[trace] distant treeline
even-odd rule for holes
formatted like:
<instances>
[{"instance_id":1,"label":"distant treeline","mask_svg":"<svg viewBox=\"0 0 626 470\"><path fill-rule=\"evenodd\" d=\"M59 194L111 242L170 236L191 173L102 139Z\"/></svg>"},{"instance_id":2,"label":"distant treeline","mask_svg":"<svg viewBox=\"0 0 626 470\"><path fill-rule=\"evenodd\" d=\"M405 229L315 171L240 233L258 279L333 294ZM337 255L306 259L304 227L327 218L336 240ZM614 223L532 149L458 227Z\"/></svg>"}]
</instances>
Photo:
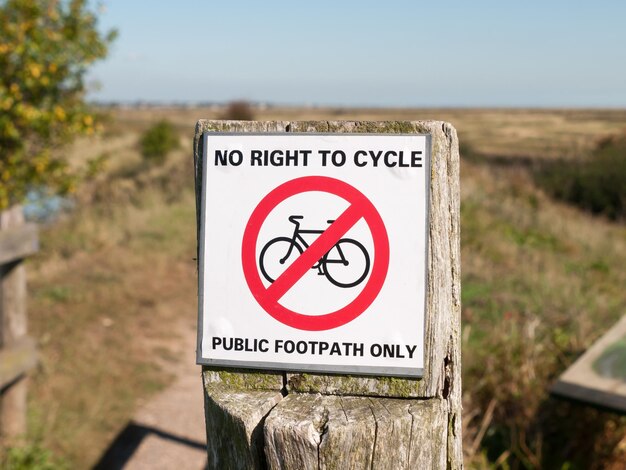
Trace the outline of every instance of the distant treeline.
<instances>
[{"instance_id":1,"label":"distant treeline","mask_svg":"<svg viewBox=\"0 0 626 470\"><path fill-rule=\"evenodd\" d=\"M594 214L603 215L612 220L626 221L626 131L621 134L608 136L600 140L589 156L577 159L567 158L553 160L539 159L535 157L486 155L475 152L471 146L461 143L460 150L462 157L471 162L500 166L521 166L530 170L537 185L553 198L572 204Z\"/></svg>"},{"instance_id":2,"label":"distant treeline","mask_svg":"<svg viewBox=\"0 0 626 470\"><path fill-rule=\"evenodd\" d=\"M555 198L571 203L593 213L604 215L614 220L626 220L626 133L620 135L608 137L600 141L590 158L573 161L557 161L544 163L535 170L535 178L538 184L547 192Z\"/></svg>"}]
</instances>

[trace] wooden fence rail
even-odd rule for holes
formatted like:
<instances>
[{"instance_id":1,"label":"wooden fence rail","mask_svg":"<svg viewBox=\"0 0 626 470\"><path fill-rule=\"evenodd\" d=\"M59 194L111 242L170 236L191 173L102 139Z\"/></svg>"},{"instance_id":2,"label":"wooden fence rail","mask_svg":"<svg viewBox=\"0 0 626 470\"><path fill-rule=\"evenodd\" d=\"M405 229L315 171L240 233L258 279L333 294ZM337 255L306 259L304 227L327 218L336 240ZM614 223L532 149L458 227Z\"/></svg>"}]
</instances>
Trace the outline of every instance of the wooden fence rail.
<instances>
[{"instance_id":1,"label":"wooden fence rail","mask_svg":"<svg viewBox=\"0 0 626 470\"><path fill-rule=\"evenodd\" d=\"M26 402L27 390L26 373L37 363L37 355L35 341L27 335L26 295L26 275L24 259L38 251L37 225L25 223L21 207L15 207L0 213L0 433L3 443L26 433Z\"/></svg>"}]
</instances>

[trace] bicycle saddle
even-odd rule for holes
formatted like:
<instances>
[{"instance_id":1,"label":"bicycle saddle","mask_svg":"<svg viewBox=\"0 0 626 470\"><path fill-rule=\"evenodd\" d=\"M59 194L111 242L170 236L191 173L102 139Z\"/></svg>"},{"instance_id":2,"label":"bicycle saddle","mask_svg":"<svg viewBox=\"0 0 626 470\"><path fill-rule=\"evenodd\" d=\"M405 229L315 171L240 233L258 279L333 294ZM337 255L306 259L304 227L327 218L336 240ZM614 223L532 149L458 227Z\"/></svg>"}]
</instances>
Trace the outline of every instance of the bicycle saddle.
<instances>
[{"instance_id":1,"label":"bicycle saddle","mask_svg":"<svg viewBox=\"0 0 626 470\"><path fill-rule=\"evenodd\" d=\"M300 220L304 218L304 216L300 215L293 215L288 218L288 220L291 222L295 224L298 224L297 220Z\"/></svg>"}]
</instances>

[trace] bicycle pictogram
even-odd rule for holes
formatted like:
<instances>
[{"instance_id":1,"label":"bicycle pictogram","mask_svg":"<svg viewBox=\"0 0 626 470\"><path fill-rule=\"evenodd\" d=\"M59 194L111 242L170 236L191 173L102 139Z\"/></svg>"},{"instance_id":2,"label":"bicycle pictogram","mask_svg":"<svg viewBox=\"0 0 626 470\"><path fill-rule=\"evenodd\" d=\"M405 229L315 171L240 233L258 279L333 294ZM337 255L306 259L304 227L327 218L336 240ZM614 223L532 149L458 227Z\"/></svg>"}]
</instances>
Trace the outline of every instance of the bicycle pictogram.
<instances>
[{"instance_id":1,"label":"bicycle pictogram","mask_svg":"<svg viewBox=\"0 0 626 470\"><path fill-rule=\"evenodd\" d=\"M323 276L334 285L341 288L351 288L360 284L368 275L370 268L370 257L363 244L353 238L340 238L310 269L317 269L318 275ZM272 283L278 278L283 270L282 266L289 265L309 247L309 244L302 235L321 235L326 230L312 229L302 229L299 222L305 217L301 215L292 215L287 219L296 226L291 237L279 236L269 241L260 252L259 265L261 272L266 280ZM332 224L336 220L328 220L327 224Z\"/></svg>"}]
</instances>

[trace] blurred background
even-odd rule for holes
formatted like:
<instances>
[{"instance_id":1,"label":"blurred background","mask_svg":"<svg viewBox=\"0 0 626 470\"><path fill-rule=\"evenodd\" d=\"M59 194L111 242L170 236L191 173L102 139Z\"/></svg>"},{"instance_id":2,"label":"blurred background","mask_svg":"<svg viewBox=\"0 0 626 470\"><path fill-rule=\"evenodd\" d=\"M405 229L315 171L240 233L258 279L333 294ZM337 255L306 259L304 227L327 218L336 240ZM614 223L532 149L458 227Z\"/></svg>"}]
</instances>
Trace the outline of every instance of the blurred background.
<instances>
[{"instance_id":1,"label":"blurred background","mask_svg":"<svg viewBox=\"0 0 626 470\"><path fill-rule=\"evenodd\" d=\"M313 2L142 2L59 0L0 0L0 212L21 214L40 229L40 250L25 263L28 274L28 334L38 342L39 362L29 373L26 432L3 442L0 461L4 468L93 468L142 408L193 367L196 320L196 239L192 149L193 128L197 119L316 120L446 120L457 128L461 145L464 446L467 468L559 469L626 468L626 418L619 412L552 397L550 387L569 366L626 313L626 28L626 4L612 1L497 2L323 1ZM626 383L626 342L615 359Z\"/></svg>"}]
</instances>

